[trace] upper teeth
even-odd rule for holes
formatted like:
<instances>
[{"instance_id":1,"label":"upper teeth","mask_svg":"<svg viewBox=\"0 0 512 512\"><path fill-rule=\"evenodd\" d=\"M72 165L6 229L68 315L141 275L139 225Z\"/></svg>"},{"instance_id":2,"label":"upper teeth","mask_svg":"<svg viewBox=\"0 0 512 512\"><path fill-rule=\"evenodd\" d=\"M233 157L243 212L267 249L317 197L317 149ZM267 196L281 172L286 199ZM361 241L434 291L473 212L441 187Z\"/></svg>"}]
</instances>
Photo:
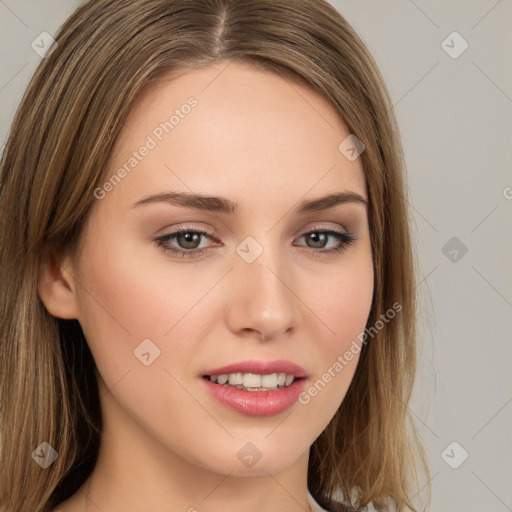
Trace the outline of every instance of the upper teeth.
<instances>
[{"instance_id":1,"label":"upper teeth","mask_svg":"<svg viewBox=\"0 0 512 512\"><path fill-rule=\"evenodd\" d=\"M230 374L213 375L209 377L212 382L223 385L227 383L233 386L242 386L245 388L264 388L268 389L287 386L291 384L294 380L294 375L290 375L283 373L277 373L262 375L250 373L234 373Z\"/></svg>"}]
</instances>

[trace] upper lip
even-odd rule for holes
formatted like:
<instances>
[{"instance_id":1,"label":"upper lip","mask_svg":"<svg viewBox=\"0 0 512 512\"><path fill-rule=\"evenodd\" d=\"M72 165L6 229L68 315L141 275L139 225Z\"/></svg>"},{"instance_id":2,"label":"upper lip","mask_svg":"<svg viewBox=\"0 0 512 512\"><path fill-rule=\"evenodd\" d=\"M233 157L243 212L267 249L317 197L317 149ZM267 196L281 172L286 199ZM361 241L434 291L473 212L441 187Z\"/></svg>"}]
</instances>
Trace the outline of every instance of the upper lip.
<instances>
[{"instance_id":1,"label":"upper lip","mask_svg":"<svg viewBox=\"0 0 512 512\"><path fill-rule=\"evenodd\" d=\"M299 365L290 361L281 359L282 360L263 361L265 360L251 360L234 363L224 366L208 370L202 373L202 376L207 376L227 374L238 373L250 373L264 375L279 373L285 373L300 378L308 376L305 369Z\"/></svg>"}]
</instances>

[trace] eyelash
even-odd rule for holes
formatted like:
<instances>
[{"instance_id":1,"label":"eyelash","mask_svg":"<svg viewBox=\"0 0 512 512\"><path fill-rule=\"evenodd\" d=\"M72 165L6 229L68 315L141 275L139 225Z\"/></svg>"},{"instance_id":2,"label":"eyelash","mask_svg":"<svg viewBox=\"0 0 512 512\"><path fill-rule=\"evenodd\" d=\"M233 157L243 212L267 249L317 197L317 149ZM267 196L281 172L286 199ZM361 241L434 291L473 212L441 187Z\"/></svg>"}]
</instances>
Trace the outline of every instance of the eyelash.
<instances>
[{"instance_id":1,"label":"eyelash","mask_svg":"<svg viewBox=\"0 0 512 512\"><path fill-rule=\"evenodd\" d=\"M198 257L205 253L206 249L192 249L188 250L182 249L177 249L166 245L170 240L183 233L189 233L198 234L206 237L212 240L213 236L204 231L187 227L182 227L166 235L157 238L153 240L164 252L168 252L180 257L185 258ZM342 251L352 244L356 239L355 235L349 232L337 231L338 230L316 228L305 233L300 237L315 233L320 233L332 236L342 244L340 246L326 250L311 248L305 248L311 253L321 254L323 256L328 256Z\"/></svg>"}]
</instances>

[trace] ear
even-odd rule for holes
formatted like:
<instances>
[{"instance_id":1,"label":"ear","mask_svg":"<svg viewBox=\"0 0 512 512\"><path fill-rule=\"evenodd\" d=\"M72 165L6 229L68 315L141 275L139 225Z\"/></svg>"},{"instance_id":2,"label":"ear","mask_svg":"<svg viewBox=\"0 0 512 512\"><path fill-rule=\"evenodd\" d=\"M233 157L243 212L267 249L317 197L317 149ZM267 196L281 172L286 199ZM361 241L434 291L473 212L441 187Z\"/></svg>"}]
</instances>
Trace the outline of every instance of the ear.
<instances>
[{"instance_id":1,"label":"ear","mask_svg":"<svg viewBox=\"0 0 512 512\"><path fill-rule=\"evenodd\" d=\"M74 273L71 259L67 257L60 259L56 257L53 253L47 253L43 258L40 267L38 283L38 294L49 313L56 317L64 319L78 319L78 310L75 284L73 278Z\"/></svg>"}]
</instances>

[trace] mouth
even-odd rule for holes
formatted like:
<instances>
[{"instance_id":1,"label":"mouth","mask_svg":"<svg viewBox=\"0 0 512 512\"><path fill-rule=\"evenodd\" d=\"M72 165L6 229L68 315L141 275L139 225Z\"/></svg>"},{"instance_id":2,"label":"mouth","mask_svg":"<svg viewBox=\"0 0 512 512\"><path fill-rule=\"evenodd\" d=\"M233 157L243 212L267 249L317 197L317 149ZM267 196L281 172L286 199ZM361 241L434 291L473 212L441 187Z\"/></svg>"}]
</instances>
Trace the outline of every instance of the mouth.
<instances>
[{"instance_id":1,"label":"mouth","mask_svg":"<svg viewBox=\"0 0 512 512\"><path fill-rule=\"evenodd\" d=\"M205 371L200 375L207 391L212 397L225 406L239 413L250 416L271 416L282 412L295 404L298 396L304 388L308 376L301 366L286 360L265 361L249 360Z\"/></svg>"},{"instance_id":2,"label":"mouth","mask_svg":"<svg viewBox=\"0 0 512 512\"><path fill-rule=\"evenodd\" d=\"M288 387L296 381L306 377L306 371L300 366L290 361L282 359L282 360L265 361L261 360L251 360L239 362L205 371L202 375L203 378L207 379L211 382L223 386L227 386L249 391L264 391L277 390Z\"/></svg>"},{"instance_id":3,"label":"mouth","mask_svg":"<svg viewBox=\"0 0 512 512\"><path fill-rule=\"evenodd\" d=\"M234 373L215 375L203 375L202 377L215 384L234 388L247 391L273 391L289 387L296 381L306 377L298 377L292 374L283 373L261 374L236 372Z\"/></svg>"}]
</instances>

